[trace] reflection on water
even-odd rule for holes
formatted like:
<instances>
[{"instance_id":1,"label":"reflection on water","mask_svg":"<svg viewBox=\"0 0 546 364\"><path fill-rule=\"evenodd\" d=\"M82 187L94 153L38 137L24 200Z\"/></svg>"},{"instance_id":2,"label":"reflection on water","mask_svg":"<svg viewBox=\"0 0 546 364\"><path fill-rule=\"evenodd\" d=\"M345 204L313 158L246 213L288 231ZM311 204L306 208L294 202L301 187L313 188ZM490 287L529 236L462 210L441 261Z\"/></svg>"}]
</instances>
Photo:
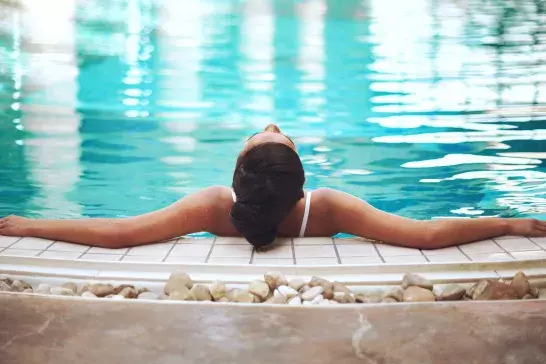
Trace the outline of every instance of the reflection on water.
<instances>
[{"instance_id":1,"label":"reflection on water","mask_svg":"<svg viewBox=\"0 0 546 364\"><path fill-rule=\"evenodd\" d=\"M230 2L219 0L139 0L107 1L73 0L54 7L40 0L23 0L15 5L0 5L0 106L3 116L0 125L0 215L11 213L40 217L128 216L159 208L193 191L214 184L229 185L234 162L246 136L275 121L296 141L307 170L307 188L331 187L350 192L383 209L411 217L516 215L546 216L546 127L546 5L542 2L417 0L409 2L393 0L301 0L253 0Z\"/></svg>"}]
</instances>

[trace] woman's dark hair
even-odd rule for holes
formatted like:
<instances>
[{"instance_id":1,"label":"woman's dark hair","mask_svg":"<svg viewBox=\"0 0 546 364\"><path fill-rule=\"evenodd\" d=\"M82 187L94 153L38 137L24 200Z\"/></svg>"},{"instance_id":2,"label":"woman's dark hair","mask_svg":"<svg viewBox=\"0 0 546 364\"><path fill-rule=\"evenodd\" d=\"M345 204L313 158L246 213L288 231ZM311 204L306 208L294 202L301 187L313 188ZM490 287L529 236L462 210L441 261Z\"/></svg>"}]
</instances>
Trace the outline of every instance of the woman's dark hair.
<instances>
[{"instance_id":1,"label":"woman's dark hair","mask_svg":"<svg viewBox=\"0 0 546 364\"><path fill-rule=\"evenodd\" d=\"M305 180L304 170L298 154L288 146L280 143L263 143L254 147L237 159L232 186L236 196L236 200L230 212L230 218L237 231L241 234L256 248L260 248L273 242L276 236L278 227L299 200L304 196L303 187Z\"/></svg>"}]
</instances>

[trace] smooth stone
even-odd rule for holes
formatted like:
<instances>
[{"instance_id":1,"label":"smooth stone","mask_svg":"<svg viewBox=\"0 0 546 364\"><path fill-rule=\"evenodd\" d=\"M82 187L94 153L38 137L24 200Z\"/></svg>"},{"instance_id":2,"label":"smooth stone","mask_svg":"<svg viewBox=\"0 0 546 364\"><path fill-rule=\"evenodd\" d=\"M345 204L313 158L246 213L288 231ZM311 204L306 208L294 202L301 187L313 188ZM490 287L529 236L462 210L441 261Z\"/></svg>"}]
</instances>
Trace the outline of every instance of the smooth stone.
<instances>
[{"instance_id":1,"label":"smooth stone","mask_svg":"<svg viewBox=\"0 0 546 364\"><path fill-rule=\"evenodd\" d=\"M310 281L309 284L310 287L322 286L322 287L326 284L331 283L331 282L323 278L315 276L313 276Z\"/></svg>"},{"instance_id":2,"label":"smooth stone","mask_svg":"<svg viewBox=\"0 0 546 364\"><path fill-rule=\"evenodd\" d=\"M437 296L438 301L454 301L461 300L466 293L466 289L461 286L456 284L449 284L448 286L444 287L441 291Z\"/></svg>"},{"instance_id":3,"label":"smooth stone","mask_svg":"<svg viewBox=\"0 0 546 364\"><path fill-rule=\"evenodd\" d=\"M155 300L158 300L158 295L152 292L146 291L144 291L137 296L137 299Z\"/></svg>"},{"instance_id":4,"label":"smooth stone","mask_svg":"<svg viewBox=\"0 0 546 364\"><path fill-rule=\"evenodd\" d=\"M530 288L530 284L528 280L528 277L522 271L518 271L512 280L510 285L516 290L518 297L518 298L522 298L527 294L529 293Z\"/></svg>"},{"instance_id":5,"label":"smooth stone","mask_svg":"<svg viewBox=\"0 0 546 364\"><path fill-rule=\"evenodd\" d=\"M192 287L190 291L197 301L211 301L212 299L209 288L206 286L201 284L197 284Z\"/></svg>"},{"instance_id":6,"label":"smooth stone","mask_svg":"<svg viewBox=\"0 0 546 364\"><path fill-rule=\"evenodd\" d=\"M169 296L163 293L162 293L158 295L158 300L169 300Z\"/></svg>"},{"instance_id":7,"label":"smooth stone","mask_svg":"<svg viewBox=\"0 0 546 364\"><path fill-rule=\"evenodd\" d=\"M172 291L169 295L169 300L180 300L193 301L196 299L195 298L188 288L184 285L180 285L177 289Z\"/></svg>"},{"instance_id":8,"label":"smooth stone","mask_svg":"<svg viewBox=\"0 0 546 364\"><path fill-rule=\"evenodd\" d=\"M338 303L345 303L343 304L351 303L355 303L355 299L350 293L342 292L334 292L333 302L334 301Z\"/></svg>"},{"instance_id":9,"label":"smooth stone","mask_svg":"<svg viewBox=\"0 0 546 364\"><path fill-rule=\"evenodd\" d=\"M383 295L382 300L383 301L387 298L391 298L397 301L398 302L402 302L403 300L403 290L402 288L397 286L393 288L388 291Z\"/></svg>"},{"instance_id":10,"label":"smooth stone","mask_svg":"<svg viewBox=\"0 0 546 364\"><path fill-rule=\"evenodd\" d=\"M293 297L288 303L288 304L293 305L300 305L302 304L302 300L301 297L297 296Z\"/></svg>"},{"instance_id":11,"label":"smooth stone","mask_svg":"<svg viewBox=\"0 0 546 364\"><path fill-rule=\"evenodd\" d=\"M473 298L475 300L514 300L518 298L518 294L517 290L513 287L504 283L493 281L487 281L487 283L482 290L478 291L479 295L475 290Z\"/></svg>"},{"instance_id":12,"label":"smooth stone","mask_svg":"<svg viewBox=\"0 0 546 364\"><path fill-rule=\"evenodd\" d=\"M117 294L127 299L132 299L137 298L138 294L138 290L133 287L129 287L129 286L124 288Z\"/></svg>"},{"instance_id":13,"label":"smooth stone","mask_svg":"<svg viewBox=\"0 0 546 364\"><path fill-rule=\"evenodd\" d=\"M25 289L32 288L28 283L22 280L14 280L12 284L11 285L12 290L15 291L21 292L25 290Z\"/></svg>"},{"instance_id":14,"label":"smooth stone","mask_svg":"<svg viewBox=\"0 0 546 364\"><path fill-rule=\"evenodd\" d=\"M114 290L113 294L117 295L122 291L127 288L136 288L132 285L128 284L122 284L114 288Z\"/></svg>"},{"instance_id":15,"label":"smooth stone","mask_svg":"<svg viewBox=\"0 0 546 364\"><path fill-rule=\"evenodd\" d=\"M235 288L229 291L228 291L226 296L231 302L246 303L252 303L254 302L254 298L255 296L251 294L248 290L244 289Z\"/></svg>"},{"instance_id":16,"label":"smooth stone","mask_svg":"<svg viewBox=\"0 0 546 364\"><path fill-rule=\"evenodd\" d=\"M330 305L332 301L327 299L324 299L320 301L317 303L320 305Z\"/></svg>"},{"instance_id":17,"label":"smooth stone","mask_svg":"<svg viewBox=\"0 0 546 364\"><path fill-rule=\"evenodd\" d=\"M212 297L215 301L219 301L222 298L226 296L227 290L226 285L222 282L217 281L213 283L212 283L210 287L210 292Z\"/></svg>"},{"instance_id":18,"label":"smooth stone","mask_svg":"<svg viewBox=\"0 0 546 364\"><path fill-rule=\"evenodd\" d=\"M529 292L529 294L533 295L533 296L538 298L539 294L539 289L535 286L531 286Z\"/></svg>"},{"instance_id":19,"label":"smooth stone","mask_svg":"<svg viewBox=\"0 0 546 364\"><path fill-rule=\"evenodd\" d=\"M318 295L310 301L313 304L318 304L322 301L326 299L320 294Z\"/></svg>"},{"instance_id":20,"label":"smooth stone","mask_svg":"<svg viewBox=\"0 0 546 364\"><path fill-rule=\"evenodd\" d=\"M392 297L386 297L381 300L381 303L396 303L401 302Z\"/></svg>"},{"instance_id":21,"label":"smooth stone","mask_svg":"<svg viewBox=\"0 0 546 364\"><path fill-rule=\"evenodd\" d=\"M29 288L27 290L26 288L23 292L22 290L22 293L34 293L33 289Z\"/></svg>"},{"instance_id":22,"label":"smooth stone","mask_svg":"<svg viewBox=\"0 0 546 364\"><path fill-rule=\"evenodd\" d=\"M361 293L356 295L355 296L355 301L358 303L379 303L383 300L382 299L380 296L376 295L373 295Z\"/></svg>"},{"instance_id":23,"label":"smooth stone","mask_svg":"<svg viewBox=\"0 0 546 364\"><path fill-rule=\"evenodd\" d=\"M286 299L287 298L282 295L274 295L274 296L265 301L264 303L273 304L285 304L287 303Z\"/></svg>"},{"instance_id":24,"label":"smooth stone","mask_svg":"<svg viewBox=\"0 0 546 364\"><path fill-rule=\"evenodd\" d=\"M286 277L281 272L275 271L269 271L264 274L264 280L269 286L272 291L282 285L288 285L288 283Z\"/></svg>"},{"instance_id":25,"label":"smooth stone","mask_svg":"<svg viewBox=\"0 0 546 364\"><path fill-rule=\"evenodd\" d=\"M299 294L302 294L309 290L311 287L307 284L306 284L303 286L298 290Z\"/></svg>"},{"instance_id":26,"label":"smooth stone","mask_svg":"<svg viewBox=\"0 0 546 364\"><path fill-rule=\"evenodd\" d=\"M178 271L179 272L173 272L170 276L165 286L164 290L165 294L170 295L171 292L177 290L181 290L181 287L185 287L189 290L193 287L193 283L190 276L187 273Z\"/></svg>"},{"instance_id":27,"label":"smooth stone","mask_svg":"<svg viewBox=\"0 0 546 364\"><path fill-rule=\"evenodd\" d=\"M35 293L44 294L50 294L51 292L51 288L49 284L48 284L43 283L39 285L35 291Z\"/></svg>"},{"instance_id":28,"label":"smooth stone","mask_svg":"<svg viewBox=\"0 0 546 364\"><path fill-rule=\"evenodd\" d=\"M334 282L333 285L333 289L334 293L337 292L352 293L349 288L348 288L343 284L339 282Z\"/></svg>"},{"instance_id":29,"label":"smooth stone","mask_svg":"<svg viewBox=\"0 0 546 364\"><path fill-rule=\"evenodd\" d=\"M404 290L403 295L403 302L434 302L435 298L434 294L428 289L416 286L410 286Z\"/></svg>"},{"instance_id":30,"label":"smooth stone","mask_svg":"<svg viewBox=\"0 0 546 364\"><path fill-rule=\"evenodd\" d=\"M12 289L10 285L9 285L4 281L0 281L0 291L8 291L6 292L12 291Z\"/></svg>"},{"instance_id":31,"label":"smooth stone","mask_svg":"<svg viewBox=\"0 0 546 364\"><path fill-rule=\"evenodd\" d=\"M91 285L91 284L87 282L80 286L80 287L77 292L78 295L83 295L83 293L88 291Z\"/></svg>"},{"instance_id":32,"label":"smooth stone","mask_svg":"<svg viewBox=\"0 0 546 364\"><path fill-rule=\"evenodd\" d=\"M313 288L313 287L320 286L323 288L323 293L322 293L325 299L332 299L334 296L334 287L333 283L323 278L313 276L310 282L309 281L309 286Z\"/></svg>"},{"instance_id":33,"label":"smooth stone","mask_svg":"<svg viewBox=\"0 0 546 364\"><path fill-rule=\"evenodd\" d=\"M262 302L266 300L270 294L270 286L265 281L259 280L255 280L251 282L250 283L248 287L249 292L258 297Z\"/></svg>"},{"instance_id":34,"label":"smooth stone","mask_svg":"<svg viewBox=\"0 0 546 364\"><path fill-rule=\"evenodd\" d=\"M113 300L124 300L125 298L124 296L120 295L112 295L110 298Z\"/></svg>"},{"instance_id":35,"label":"smooth stone","mask_svg":"<svg viewBox=\"0 0 546 364\"><path fill-rule=\"evenodd\" d=\"M290 280L288 286L292 288L297 291L298 291L306 284L304 280L300 278L295 278Z\"/></svg>"},{"instance_id":36,"label":"smooth stone","mask_svg":"<svg viewBox=\"0 0 546 364\"><path fill-rule=\"evenodd\" d=\"M51 287L50 293L53 295L74 296L76 295L74 291L68 288L60 287L54 287L52 289Z\"/></svg>"},{"instance_id":37,"label":"smooth stone","mask_svg":"<svg viewBox=\"0 0 546 364\"><path fill-rule=\"evenodd\" d=\"M11 285L13 282L14 281L10 278L6 276L0 276L0 282L3 282L11 287Z\"/></svg>"},{"instance_id":38,"label":"smooth stone","mask_svg":"<svg viewBox=\"0 0 546 364\"><path fill-rule=\"evenodd\" d=\"M433 285L432 282L425 278L417 274L410 273L406 273L403 278L402 283L402 287L403 289L407 289L408 287L415 286L426 289L431 290L433 289Z\"/></svg>"},{"instance_id":39,"label":"smooth stone","mask_svg":"<svg viewBox=\"0 0 546 364\"><path fill-rule=\"evenodd\" d=\"M310 289L301 295L302 300L307 301L311 301L314 299L324 291L323 287L321 286L317 286L310 288Z\"/></svg>"},{"instance_id":40,"label":"smooth stone","mask_svg":"<svg viewBox=\"0 0 546 364\"><path fill-rule=\"evenodd\" d=\"M224 297L219 298L216 302L222 302L227 303L225 302L230 302L228 298L224 296Z\"/></svg>"},{"instance_id":41,"label":"smooth stone","mask_svg":"<svg viewBox=\"0 0 546 364\"><path fill-rule=\"evenodd\" d=\"M149 289L145 287L141 287L137 288L137 290L139 295L146 292L149 292Z\"/></svg>"},{"instance_id":42,"label":"smooth stone","mask_svg":"<svg viewBox=\"0 0 546 364\"><path fill-rule=\"evenodd\" d=\"M92 293L88 291L86 291L81 294L81 297L88 298L98 298L97 296Z\"/></svg>"},{"instance_id":43,"label":"smooth stone","mask_svg":"<svg viewBox=\"0 0 546 364\"><path fill-rule=\"evenodd\" d=\"M71 290L75 293L77 292L78 288L76 284L72 282L67 282L63 284L62 283L61 287L66 288Z\"/></svg>"},{"instance_id":44,"label":"smooth stone","mask_svg":"<svg viewBox=\"0 0 546 364\"><path fill-rule=\"evenodd\" d=\"M113 286L109 284L105 284L99 283L98 284L94 284L89 287L88 291L92 293L98 297L104 297L113 294L114 290Z\"/></svg>"},{"instance_id":45,"label":"smooth stone","mask_svg":"<svg viewBox=\"0 0 546 364\"><path fill-rule=\"evenodd\" d=\"M526 294L526 295L522 297L523 300L536 299L537 299L537 297L530 294Z\"/></svg>"},{"instance_id":46,"label":"smooth stone","mask_svg":"<svg viewBox=\"0 0 546 364\"><path fill-rule=\"evenodd\" d=\"M294 297L298 296L298 291L291 287L287 286L279 286L277 289L277 291L281 293L283 295L289 300L293 298Z\"/></svg>"},{"instance_id":47,"label":"smooth stone","mask_svg":"<svg viewBox=\"0 0 546 364\"><path fill-rule=\"evenodd\" d=\"M471 297L473 299L483 294L484 291L489 284L490 280L480 280L472 286L467 290L467 296Z\"/></svg>"}]
</instances>

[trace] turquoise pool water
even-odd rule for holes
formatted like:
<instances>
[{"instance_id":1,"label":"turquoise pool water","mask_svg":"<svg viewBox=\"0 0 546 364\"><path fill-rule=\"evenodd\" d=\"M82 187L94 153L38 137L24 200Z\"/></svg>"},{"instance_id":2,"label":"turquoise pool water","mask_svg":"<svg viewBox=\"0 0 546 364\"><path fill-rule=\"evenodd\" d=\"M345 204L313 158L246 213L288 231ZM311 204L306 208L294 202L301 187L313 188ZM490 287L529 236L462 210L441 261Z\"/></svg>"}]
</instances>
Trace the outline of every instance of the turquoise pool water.
<instances>
[{"instance_id":1,"label":"turquoise pool water","mask_svg":"<svg viewBox=\"0 0 546 364\"><path fill-rule=\"evenodd\" d=\"M229 185L235 159L247 136L274 121L297 142L307 173L307 189L327 186L350 192L387 211L417 218L452 216L546 216L546 7L542 1L392 1L388 0L214 1L67 1L64 7L49 8L47 2L34 2L28 7L1 5L0 36L0 215L12 213L36 217L129 216L157 209L199 189L214 184Z\"/></svg>"}]
</instances>

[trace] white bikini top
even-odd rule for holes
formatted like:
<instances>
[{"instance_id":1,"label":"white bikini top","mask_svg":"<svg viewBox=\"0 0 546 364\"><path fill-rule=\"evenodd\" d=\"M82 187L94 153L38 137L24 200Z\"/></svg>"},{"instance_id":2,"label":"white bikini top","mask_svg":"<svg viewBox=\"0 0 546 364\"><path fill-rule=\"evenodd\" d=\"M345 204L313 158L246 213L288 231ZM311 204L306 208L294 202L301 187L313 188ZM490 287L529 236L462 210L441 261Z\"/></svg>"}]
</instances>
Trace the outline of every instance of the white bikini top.
<instances>
[{"instance_id":1,"label":"white bikini top","mask_svg":"<svg viewBox=\"0 0 546 364\"><path fill-rule=\"evenodd\" d=\"M310 191L306 193L305 200L305 207L304 214L300 230L299 235L300 238L305 237L304 236L308 222L309 216L310 207L312 191ZM233 189L231 189L232 197L233 197L233 201L236 202L236 195Z\"/></svg>"}]
</instances>

